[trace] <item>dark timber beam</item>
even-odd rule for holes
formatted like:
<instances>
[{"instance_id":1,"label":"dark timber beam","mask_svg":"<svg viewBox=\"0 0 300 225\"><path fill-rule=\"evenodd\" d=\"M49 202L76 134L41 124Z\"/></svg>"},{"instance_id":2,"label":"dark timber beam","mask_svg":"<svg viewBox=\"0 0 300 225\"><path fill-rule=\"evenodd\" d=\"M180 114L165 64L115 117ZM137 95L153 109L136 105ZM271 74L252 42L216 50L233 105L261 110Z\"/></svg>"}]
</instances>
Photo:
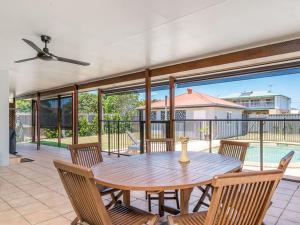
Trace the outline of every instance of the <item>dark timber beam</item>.
<instances>
[{"instance_id":1,"label":"dark timber beam","mask_svg":"<svg viewBox=\"0 0 300 225\"><path fill-rule=\"evenodd\" d=\"M182 63L172 65L158 68L151 70L151 76L157 76L181 72L198 69L209 67L222 65L244 61L249 60L274 56L289 53L300 51L300 39L295 39L297 40L293 40L274 44L258 47L248 49L220 55L215 56Z\"/></svg>"},{"instance_id":2,"label":"dark timber beam","mask_svg":"<svg viewBox=\"0 0 300 225\"><path fill-rule=\"evenodd\" d=\"M151 139L151 75L149 70L146 70L145 73L145 129L146 139ZM147 151L145 152L150 153L150 148L149 150L147 145L146 150Z\"/></svg>"},{"instance_id":3,"label":"dark timber beam","mask_svg":"<svg viewBox=\"0 0 300 225\"><path fill-rule=\"evenodd\" d=\"M32 139L32 143L35 143L36 141L36 102L37 101L33 100L31 102L31 110L32 114L31 116L32 122L31 120L32 125L31 132Z\"/></svg>"},{"instance_id":4,"label":"dark timber beam","mask_svg":"<svg viewBox=\"0 0 300 225\"><path fill-rule=\"evenodd\" d=\"M58 100L57 115L57 120L58 136L58 146L61 147L61 143L62 129L62 118L61 103L61 97L62 96L58 95Z\"/></svg>"},{"instance_id":5,"label":"dark timber beam","mask_svg":"<svg viewBox=\"0 0 300 225\"><path fill-rule=\"evenodd\" d=\"M290 53L294 53L300 51L300 39L293 40L262 46L229 53L208 57L186 62L169 65L151 69L151 77L166 75L175 73L188 71L197 69L201 69L214 66L218 66L227 64L234 63L268 57ZM104 79L100 79L95 81L88 81L83 83L78 86L79 89L85 89L97 87L118 83L131 81L145 78L145 74L143 70L138 72L135 72L126 74ZM46 96L53 95L65 92L71 92L73 89L73 84L65 87L49 90L40 93L42 96ZM28 98L34 96L34 94L25 94L27 95L18 96L18 98Z\"/></svg>"},{"instance_id":6,"label":"dark timber beam","mask_svg":"<svg viewBox=\"0 0 300 225\"><path fill-rule=\"evenodd\" d=\"M102 93L101 89L98 89L98 105L97 103L98 109L98 141L101 147L102 150L102 123L103 117L102 119L103 114L102 99Z\"/></svg>"},{"instance_id":7,"label":"dark timber beam","mask_svg":"<svg viewBox=\"0 0 300 225\"><path fill-rule=\"evenodd\" d=\"M72 144L78 144L78 102L78 86L76 85L73 86L72 101L72 139Z\"/></svg>"},{"instance_id":8,"label":"dark timber beam","mask_svg":"<svg viewBox=\"0 0 300 225\"><path fill-rule=\"evenodd\" d=\"M40 150L40 144L41 146L40 141L40 119L41 121L40 111L41 107L40 106L40 93L37 94L36 109L36 121L37 137L37 150Z\"/></svg>"},{"instance_id":9,"label":"dark timber beam","mask_svg":"<svg viewBox=\"0 0 300 225\"><path fill-rule=\"evenodd\" d=\"M175 127L174 123L175 115L175 79L174 77L170 77L169 80L169 106L170 104L169 111L169 116L170 132L169 137L174 139L175 137Z\"/></svg>"}]
</instances>

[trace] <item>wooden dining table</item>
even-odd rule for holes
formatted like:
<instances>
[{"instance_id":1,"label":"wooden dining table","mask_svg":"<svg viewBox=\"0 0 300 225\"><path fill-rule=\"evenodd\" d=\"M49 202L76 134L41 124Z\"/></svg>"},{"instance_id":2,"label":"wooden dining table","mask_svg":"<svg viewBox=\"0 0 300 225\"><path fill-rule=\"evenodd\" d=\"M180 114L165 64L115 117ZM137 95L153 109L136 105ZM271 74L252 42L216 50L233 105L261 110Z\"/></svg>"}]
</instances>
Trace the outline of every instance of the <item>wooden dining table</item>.
<instances>
[{"instance_id":1,"label":"wooden dining table","mask_svg":"<svg viewBox=\"0 0 300 225\"><path fill-rule=\"evenodd\" d=\"M189 201L191 193L194 187L210 184L214 176L239 170L242 166L242 162L236 159L218 154L201 152L189 152L190 163L179 163L180 152L173 151L159 153L135 155L128 157L123 157L102 162L92 167L94 175L95 182L102 185L123 190L123 200L125 205L130 205L130 191L155 191L180 190L180 214L186 214L189 212Z\"/></svg>"}]
</instances>

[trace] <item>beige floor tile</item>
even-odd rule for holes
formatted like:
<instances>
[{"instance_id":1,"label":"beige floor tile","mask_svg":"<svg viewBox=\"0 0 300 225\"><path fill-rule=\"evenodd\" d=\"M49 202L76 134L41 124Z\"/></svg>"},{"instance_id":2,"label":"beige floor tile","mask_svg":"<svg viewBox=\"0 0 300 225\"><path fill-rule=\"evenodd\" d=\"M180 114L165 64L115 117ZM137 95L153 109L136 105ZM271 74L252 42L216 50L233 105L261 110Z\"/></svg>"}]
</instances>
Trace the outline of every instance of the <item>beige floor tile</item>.
<instances>
[{"instance_id":1,"label":"beige floor tile","mask_svg":"<svg viewBox=\"0 0 300 225\"><path fill-rule=\"evenodd\" d=\"M7 219L6 218L3 222L0 218L0 225L29 225L31 224L22 217L20 216L18 217Z\"/></svg>"},{"instance_id":2,"label":"beige floor tile","mask_svg":"<svg viewBox=\"0 0 300 225\"><path fill-rule=\"evenodd\" d=\"M10 210L11 208L7 203L3 202L1 202L0 205L0 212Z\"/></svg>"},{"instance_id":3,"label":"beige floor tile","mask_svg":"<svg viewBox=\"0 0 300 225\"><path fill-rule=\"evenodd\" d=\"M287 208L285 209L292 211L294 211L300 213L300 203L298 200L296 204L295 201L291 201L287 206Z\"/></svg>"},{"instance_id":4,"label":"beige floor tile","mask_svg":"<svg viewBox=\"0 0 300 225\"><path fill-rule=\"evenodd\" d=\"M286 208L289 202L289 200L283 200L273 199L272 205L273 207L282 208L282 209Z\"/></svg>"},{"instance_id":5,"label":"beige floor tile","mask_svg":"<svg viewBox=\"0 0 300 225\"><path fill-rule=\"evenodd\" d=\"M277 221L278 221L278 217L277 217L266 215L264 219L264 224L267 225L276 225Z\"/></svg>"},{"instance_id":6,"label":"beige floor tile","mask_svg":"<svg viewBox=\"0 0 300 225\"><path fill-rule=\"evenodd\" d=\"M54 218L44 222L37 224L40 225L70 225L70 221L67 219L61 216L61 217Z\"/></svg>"},{"instance_id":7,"label":"beige floor tile","mask_svg":"<svg viewBox=\"0 0 300 225\"><path fill-rule=\"evenodd\" d=\"M16 192L4 195L2 197L5 201L9 201L10 200L22 198L31 196L26 193L22 191L17 191L19 192Z\"/></svg>"},{"instance_id":8,"label":"beige floor tile","mask_svg":"<svg viewBox=\"0 0 300 225\"><path fill-rule=\"evenodd\" d=\"M9 209L11 210L7 210L0 212L0 221L3 222L6 220L8 220L18 217L20 217L20 214L16 211L13 209Z\"/></svg>"},{"instance_id":9,"label":"beige floor tile","mask_svg":"<svg viewBox=\"0 0 300 225\"><path fill-rule=\"evenodd\" d=\"M281 218L282 219L283 219L294 222L300 222L300 213L288 210L285 210L282 215Z\"/></svg>"},{"instance_id":10,"label":"beige floor tile","mask_svg":"<svg viewBox=\"0 0 300 225\"><path fill-rule=\"evenodd\" d=\"M67 213L63 215L64 217L71 221L73 221L77 216L75 212L73 211L68 213Z\"/></svg>"},{"instance_id":11,"label":"beige floor tile","mask_svg":"<svg viewBox=\"0 0 300 225\"><path fill-rule=\"evenodd\" d=\"M73 211L73 208L71 204L67 203L62 203L64 204L58 205L51 207L50 208L62 215L64 215L65 214Z\"/></svg>"},{"instance_id":12,"label":"beige floor tile","mask_svg":"<svg viewBox=\"0 0 300 225\"><path fill-rule=\"evenodd\" d=\"M31 214L35 212L40 211L47 209L48 209L48 207L42 203L40 202L35 202L37 203L33 203L25 205L20 207L16 207L15 210L19 212L22 215Z\"/></svg>"},{"instance_id":13,"label":"beige floor tile","mask_svg":"<svg viewBox=\"0 0 300 225\"><path fill-rule=\"evenodd\" d=\"M13 207L18 207L26 205L33 203L37 203L38 201L32 197L21 197L23 198L19 198L6 201Z\"/></svg>"},{"instance_id":14,"label":"beige floor tile","mask_svg":"<svg viewBox=\"0 0 300 225\"><path fill-rule=\"evenodd\" d=\"M43 222L59 216L60 215L56 212L50 209L46 209L44 210L38 211L31 214L28 214L24 215L25 219L29 221L31 224L35 224Z\"/></svg>"},{"instance_id":15,"label":"beige floor tile","mask_svg":"<svg viewBox=\"0 0 300 225\"><path fill-rule=\"evenodd\" d=\"M294 222L288 220L282 219L280 219L276 225L300 225L300 223Z\"/></svg>"},{"instance_id":16,"label":"beige floor tile","mask_svg":"<svg viewBox=\"0 0 300 225\"><path fill-rule=\"evenodd\" d=\"M272 206L268 209L267 214L268 215L273 216L278 218L284 210L285 209L275 207L273 206Z\"/></svg>"}]
</instances>

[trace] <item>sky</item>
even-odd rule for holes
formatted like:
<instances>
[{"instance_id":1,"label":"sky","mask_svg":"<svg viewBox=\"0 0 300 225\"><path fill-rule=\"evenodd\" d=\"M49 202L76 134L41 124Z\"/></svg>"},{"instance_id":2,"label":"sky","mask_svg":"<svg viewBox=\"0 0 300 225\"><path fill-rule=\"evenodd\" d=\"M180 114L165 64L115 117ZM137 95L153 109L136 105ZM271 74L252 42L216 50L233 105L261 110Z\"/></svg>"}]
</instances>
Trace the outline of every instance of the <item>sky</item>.
<instances>
[{"instance_id":1,"label":"sky","mask_svg":"<svg viewBox=\"0 0 300 225\"><path fill-rule=\"evenodd\" d=\"M222 97L234 93L246 91L266 91L270 90L274 93L285 95L291 98L291 107L294 108L300 109L300 70L296 69L288 70L279 72L266 73L253 76L249 80L249 76L246 80L220 80L219 82L213 81L205 83L193 83L182 85L177 85L175 93L177 95L185 93L187 88L191 88L197 92L203 93L217 97ZM164 99L166 94L168 97L168 89L152 92L152 99Z\"/></svg>"}]
</instances>

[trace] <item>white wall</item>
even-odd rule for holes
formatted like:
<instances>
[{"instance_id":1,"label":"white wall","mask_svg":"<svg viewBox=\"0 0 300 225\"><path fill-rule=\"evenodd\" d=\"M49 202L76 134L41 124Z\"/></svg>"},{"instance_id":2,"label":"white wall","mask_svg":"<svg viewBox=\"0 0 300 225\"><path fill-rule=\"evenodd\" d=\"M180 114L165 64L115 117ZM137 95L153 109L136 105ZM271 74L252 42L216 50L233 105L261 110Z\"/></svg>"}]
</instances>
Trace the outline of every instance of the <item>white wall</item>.
<instances>
[{"instance_id":1,"label":"white wall","mask_svg":"<svg viewBox=\"0 0 300 225\"><path fill-rule=\"evenodd\" d=\"M227 112L230 112L231 114L231 119L242 119L243 109L237 109L218 107L203 107L205 108L197 109L190 109L188 110L193 112L193 118L189 118L192 119L227 119Z\"/></svg>"},{"instance_id":2,"label":"white wall","mask_svg":"<svg viewBox=\"0 0 300 225\"><path fill-rule=\"evenodd\" d=\"M231 119L242 119L243 109L238 109L219 107L202 107L200 108L177 108L174 110L185 110L186 112L186 119L200 119L198 120L205 119L227 119L227 112L231 112ZM163 109L159 109L157 110L153 110L151 111L156 111L156 119L159 120L161 119L161 111L163 111Z\"/></svg>"},{"instance_id":3,"label":"white wall","mask_svg":"<svg viewBox=\"0 0 300 225\"><path fill-rule=\"evenodd\" d=\"M7 166L9 163L9 76L8 71L4 70L0 70L0 122L0 166Z\"/></svg>"},{"instance_id":4,"label":"white wall","mask_svg":"<svg viewBox=\"0 0 300 225\"><path fill-rule=\"evenodd\" d=\"M290 99L284 96L275 96L275 109L288 110L290 110L291 106L290 105Z\"/></svg>"}]
</instances>

